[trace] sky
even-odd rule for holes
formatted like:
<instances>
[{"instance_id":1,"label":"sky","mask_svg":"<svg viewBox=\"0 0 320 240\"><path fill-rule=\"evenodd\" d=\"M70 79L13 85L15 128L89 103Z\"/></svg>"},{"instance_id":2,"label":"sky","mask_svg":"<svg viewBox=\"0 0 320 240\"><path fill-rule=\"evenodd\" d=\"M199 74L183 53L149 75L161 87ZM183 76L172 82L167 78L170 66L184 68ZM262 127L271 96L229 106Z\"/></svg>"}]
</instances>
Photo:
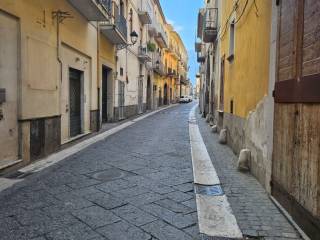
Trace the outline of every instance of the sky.
<instances>
[{"instance_id":1,"label":"sky","mask_svg":"<svg viewBox=\"0 0 320 240\"><path fill-rule=\"evenodd\" d=\"M160 0L162 8L168 22L173 25L175 29L180 35L185 45L188 52L189 58L189 64L190 68L189 73L189 77L194 85L195 82L195 76L198 70L198 65L196 59L196 54L194 48L195 39L197 26L197 17L199 9L203 4L203 0Z\"/></svg>"}]
</instances>

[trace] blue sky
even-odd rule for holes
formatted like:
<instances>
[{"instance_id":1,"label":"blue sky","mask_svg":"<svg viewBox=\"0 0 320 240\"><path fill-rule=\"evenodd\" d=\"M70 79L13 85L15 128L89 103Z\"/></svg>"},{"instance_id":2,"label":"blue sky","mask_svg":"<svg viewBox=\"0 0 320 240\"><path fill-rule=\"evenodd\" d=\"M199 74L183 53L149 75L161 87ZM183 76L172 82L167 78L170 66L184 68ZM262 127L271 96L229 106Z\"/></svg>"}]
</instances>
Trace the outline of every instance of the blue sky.
<instances>
[{"instance_id":1,"label":"blue sky","mask_svg":"<svg viewBox=\"0 0 320 240\"><path fill-rule=\"evenodd\" d=\"M163 10L168 22L172 24L180 35L188 51L189 57L189 64L190 66L189 77L194 84L195 80L195 75L198 70L198 66L196 60L196 54L194 50L195 35L197 26L197 16L199 9L203 4L203 0L160 0Z\"/></svg>"}]
</instances>

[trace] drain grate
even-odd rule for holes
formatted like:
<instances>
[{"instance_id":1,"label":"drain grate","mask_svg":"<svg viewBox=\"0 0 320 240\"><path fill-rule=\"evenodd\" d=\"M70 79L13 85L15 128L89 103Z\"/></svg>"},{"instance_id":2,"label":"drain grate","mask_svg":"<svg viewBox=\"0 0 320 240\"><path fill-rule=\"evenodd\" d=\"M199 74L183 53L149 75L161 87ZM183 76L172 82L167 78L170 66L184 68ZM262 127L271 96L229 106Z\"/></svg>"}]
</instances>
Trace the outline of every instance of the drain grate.
<instances>
[{"instance_id":1,"label":"drain grate","mask_svg":"<svg viewBox=\"0 0 320 240\"><path fill-rule=\"evenodd\" d=\"M212 196L220 196L224 194L224 193L220 185L207 186L205 185L195 185L195 193L198 194Z\"/></svg>"}]
</instances>

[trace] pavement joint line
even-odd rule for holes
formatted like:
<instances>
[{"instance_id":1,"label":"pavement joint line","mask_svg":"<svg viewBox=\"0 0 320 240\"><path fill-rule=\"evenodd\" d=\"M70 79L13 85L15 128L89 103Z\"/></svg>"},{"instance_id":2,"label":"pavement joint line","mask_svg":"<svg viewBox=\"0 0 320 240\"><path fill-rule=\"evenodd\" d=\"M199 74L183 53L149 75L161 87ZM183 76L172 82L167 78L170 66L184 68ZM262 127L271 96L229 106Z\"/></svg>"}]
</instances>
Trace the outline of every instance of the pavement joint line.
<instances>
[{"instance_id":1,"label":"pavement joint line","mask_svg":"<svg viewBox=\"0 0 320 240\"><path fill-rule=\"evenodd\" d=\"M123 123L111 129L96 135L83 141L76 144L60 151L52 154L29 165L18 170L20 172L25 174L34 173L41 171L57 163L94 144L105 139L114 134L138 122L153 115L162 111L167 110L178 105L179 104L173 104L168 106L151 112L143 115L137 118ZM19 179L12 179L4 177L0 177L0 192L12 186L18 182L25 180L23 178Z\"/></svg>"},{"instance_id":2,"label":"pavement joint line","mask_svg":"<svg viewBox=\"0 0 320 240\"><path fill-rule=\"evenodd\" d=\"M207 187L214 186L221 186L221 184L202 138L198 125L193 123L193 119L195 119L195 110L197 106L195 105L191 110L189 114L189 130L190 140L194 182L198 220L200 234L204 234L212 239L216 238L237 239L243 239L243 236L226 196L222 189L222 194L216 195L199 194L196 190L197 185L203 185Z\"/></svg>"}]
</instances>

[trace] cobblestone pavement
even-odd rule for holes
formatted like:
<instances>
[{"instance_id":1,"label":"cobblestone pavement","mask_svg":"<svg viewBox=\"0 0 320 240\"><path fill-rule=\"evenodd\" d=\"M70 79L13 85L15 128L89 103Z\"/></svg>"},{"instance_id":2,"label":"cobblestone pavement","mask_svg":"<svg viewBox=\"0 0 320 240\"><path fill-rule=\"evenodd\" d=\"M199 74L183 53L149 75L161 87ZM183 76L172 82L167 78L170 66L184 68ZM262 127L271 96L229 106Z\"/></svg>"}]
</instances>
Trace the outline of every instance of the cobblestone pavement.
<instances>
[{"instance_id":1,"label":"cobblestone pavement","mask_svg":"<svg viewBox=\"0 0 320 240\"><path fill-rule=\"evenodd\" d=\"M186 104L163 111L143 120L76 154L40 172L26 177L24 181L0 193L0 239L7 240L22 240L26 239L41 240L100 240L104 239L113 240L160 240L164 239L173 240L194 239L198 238L195 198L193 191L193 180L188 128L188 114L193 104Z\"/></svg>"},{"instance_id":2,"label":"cobblestone pavement","mask_svg":"<svg viewBox=\"0 0 320 240\"><path fill-rule=\"evenodd\" d=\"M301 239L300 236L295 229L291 226L287 220L273 203L264 189L254 177L248 173L242 173L237 171L236 164L237 158L229 147L218 143L218 134L211 133L210 128L203 118L202 118L196 109L199 128L211 159L219 177L224 190L240 228L243 234L260 239L270 239L278 240Z\"/></svg>"}]
</instances>

